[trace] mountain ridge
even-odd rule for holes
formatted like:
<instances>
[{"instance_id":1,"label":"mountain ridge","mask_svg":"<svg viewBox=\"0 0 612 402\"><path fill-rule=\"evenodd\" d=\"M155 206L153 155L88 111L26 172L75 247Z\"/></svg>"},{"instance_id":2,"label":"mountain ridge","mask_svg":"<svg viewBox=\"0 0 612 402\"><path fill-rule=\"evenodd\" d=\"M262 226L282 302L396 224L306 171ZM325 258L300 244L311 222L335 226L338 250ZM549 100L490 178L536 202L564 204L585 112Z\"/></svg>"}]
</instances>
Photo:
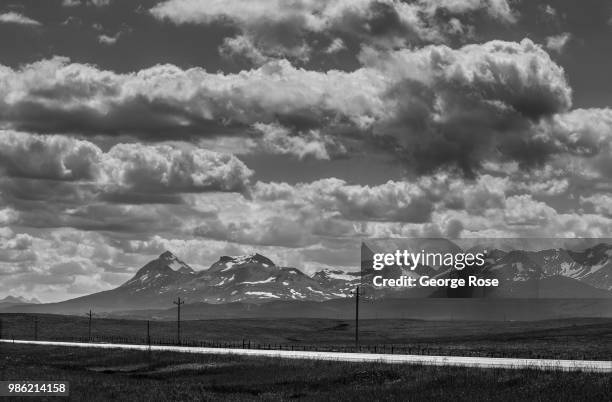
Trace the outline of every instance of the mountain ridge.
<instances>
[{"instance_id":1,"label":"mountain ridge","mask_svg":"<svg viewBox=\"0 0 612 402\"><path fill-rule=\"evenodd\" d=\"M0 299L0 304L39 304L41 303L38 299L34 298L29 299L23 296L18 296L8 295L2 299Z\"/></svg>"},{"instance_id":2,"label":"mountain ridge","mask_svg":"<svg viewBox=\"0 0 612 402\"><path fill-rule=\"evenodd\" d=\"M269 258L259 253L237 256L222 256L207 269L195 270L170 251L165 251L157 258L147 263L135 273L133 277L116 288L56 303L43 304L36 306L12 306L16 310L80 311L94 308L100 311L118 311L156 308L161 309L172 305L178 296L188 303L222 304L235 303L259 304L270 302L297 301L320 302L351 297L354 290L364 279L366 283L374 271L345 271L338 269L323 269L309 276L297 268L278 266ZM503 281L504 286L491 292L449 292L442 288L428 289L424 288L372 291L370 296L374 298L473 297L556 297L554 284L559 286L559 298L612 297L612 245L598 245L581 252L575 252L559 249L542 250L537 252L517 250L508 252L493 249L483 269L458 271L443 267L418 267L411 275L429 275L439 278L461 276L469 274L498 278ZM456 245L451 242L433 243L441 250L455 250ZM406 274L401 267L388 267L394 275Z\"/></svg>"}]
</instances>

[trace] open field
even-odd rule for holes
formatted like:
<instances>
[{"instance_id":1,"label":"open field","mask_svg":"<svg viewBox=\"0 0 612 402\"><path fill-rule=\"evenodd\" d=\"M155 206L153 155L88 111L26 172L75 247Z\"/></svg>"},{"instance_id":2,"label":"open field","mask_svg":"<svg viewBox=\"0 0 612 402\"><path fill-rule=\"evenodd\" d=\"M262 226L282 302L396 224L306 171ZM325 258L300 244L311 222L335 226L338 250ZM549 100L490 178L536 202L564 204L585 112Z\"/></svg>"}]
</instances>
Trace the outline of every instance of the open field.
<instances>
[{"instance_id":1,"label":"open field","mask_svg":"<svg viewBox=\"0 0 612 402\"><path fill-rule=\"evenodd\" d=\"M230 400L285 400L289 399L316 400L527 400L535 399L557 401L606 400L612 392L612 379L606 374L550 372L530 370L472 369L445 367L343 363L335 362L285 360L266 358L181 354L164 352L154 353L126 351L2 344L1 349L0 380L30 379L70 381L72 400L187 400L219 399Z\"/></svg>"},{"instance_id":2,"label":"open field","mask_svg":"<svg viewBox=\"0 0 612 402\"><path fill-rule=\"evenodd\" d=\"M0 339L0 343L5 343L38 346L56 346L72 348L118 349L133 351L145 351L153 353L166 352L174 352L209 355L233 355L253 357L278 358L296 360L315 360L360 363L413 364L428 366L435 366L500 369L530 369L608 373L612 373L612 361L590 360L536 359L482 357L415 355L388 353L376 353L350 352L272 349L254 349L235 347L210 347L175 345L158 345L114 343L84 342L41 341L33 340L10 340Z\"/></svg>"},{"instance_id":3,"label":"open field","mask_svg":"<svg viewBox=\"0 0 612 402\"><path fill-rule=\"evenodd\" d=\"M513 298L385 298L364 300L360 304L360 319L409 319L447 321L455 320L470 321L536 321L556 319L587 318L612 318L612 298L529 299ZM300 318L350 320L354 318L355 310L355 300L351 298L341 298L324 301L289 301L281 300L256 303L247 303L239 302L218 304L202 303L187 303L181 308L182 317L187 320L234 319L285 319ZM131 319L175 320L177 307L173 307L172 298L166 297L160 309L159 300L153 299L142 305L130 307L129 301L120 299L113 301L111 306L96 300L84 300L80 298L58 303L21 305L0 309L0 313L24 313L84 315L90 308L102 316Z\"/></svg>"},{"instance_id":4,"label":"open field","mask_svg":"<svg viewBox=\"0 0 612 402\"><path fill-rule=\"evenodd\" d=\"M530 322L420 321L416 320L360 320L360 343L364 352L390 352L392 345L394 353L415 354L565 359L609 360L612 353L612 319L566 319ZM220 346L241 346L243 341L250 342L252 347L273 348L280 346L286 348L349 351L354 344L354 322L342 320L302 319L283 319L267 320L263 319L239 320L222 320L182 321L182 342ZM34 319L38 319L38 340L86 340L88 336L88 322L86 317L18 314L0 314L2 322L2 334L3 338L34 339ZM146 343L146 321L136 320L100 319L94 317L92 328L93 340L120 342ZM176 343L176 322L151 321L151 336L154 342Z\"/></svg>"}]
</instances>

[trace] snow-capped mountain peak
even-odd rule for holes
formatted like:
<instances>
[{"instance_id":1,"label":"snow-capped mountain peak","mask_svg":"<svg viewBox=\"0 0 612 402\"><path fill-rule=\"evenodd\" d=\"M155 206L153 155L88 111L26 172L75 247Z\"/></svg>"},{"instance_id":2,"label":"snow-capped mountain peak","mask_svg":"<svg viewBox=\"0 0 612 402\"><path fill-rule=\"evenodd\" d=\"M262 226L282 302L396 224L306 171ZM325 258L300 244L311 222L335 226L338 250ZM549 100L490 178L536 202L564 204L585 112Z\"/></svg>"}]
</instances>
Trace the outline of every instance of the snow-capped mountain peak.
<instances>
[{"instance_id":1,"label":"snow-capped mountain peak","mask_svg":"<svg viewBox=\"0 0 612 402\"><path fill-rule=\"evenodd\" d=\"M276 265L273 261L258 253L253 253L253 254L234 256L223 256L208 269L212 272L218 271L223 272L236 268L243 267L249 265L261 266L265 268L276 267Z\"/></svg>"},{"instance_id":2,"label":"snow-capped mountain peak","mask_svg":"<svg viewBox=\"0 0 612 402\"><path fill-rule=\"evenodd\" d=\"M196 272L189 266L169 251L165 251L156 259L148 263L137 272L134 277L122 285L122 287L134 287L140 290L156 289L162 287L167 286L178 281L184 277L192 277Z\"/></svg>"},{"instance_id":3,"label":"snow-capped mountain peak","mask_svg":"<svg viewBox=\"0 0 612 402\"><path fill-rule=\"evenodd\" d=\"M192 273L195 271L191 267L182 261L171 252L170 251L166 251L159 256L159 260L166 261L169 268L170 268L174 271L184 273Z\"/></svg>"}]
</instances>

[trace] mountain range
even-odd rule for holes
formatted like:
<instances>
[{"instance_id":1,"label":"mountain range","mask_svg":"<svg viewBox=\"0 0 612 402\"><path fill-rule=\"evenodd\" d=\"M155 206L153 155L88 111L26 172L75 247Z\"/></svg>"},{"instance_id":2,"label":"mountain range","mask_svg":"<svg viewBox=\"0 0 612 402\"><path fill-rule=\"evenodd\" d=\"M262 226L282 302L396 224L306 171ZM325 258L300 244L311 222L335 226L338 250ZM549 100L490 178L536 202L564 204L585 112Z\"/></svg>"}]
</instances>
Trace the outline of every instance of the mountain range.
<instances>
[{"instance_id":1,"label":"mountain range","mask_svg":"<svg viewBox=\"0 0 612 402\"><path fill-rule=\"evenodd\" d=\"M402 275L417 278L424 275L434 278L466 278L471 275L486 279L498 279L501 285L495 288L467 287L458 289L438 288L432 291L424 288L370 290L375 298L393 295L397 297L499 297L522 298L606 298L612 297L612 245L601 243L581 251L575 251L558 248L553 248L535 251L490 249L484 246L473 246L466 252L485 254L485 264L480 267L467 267L460 271L449 266L434 266L418 265L413 271L405 267L393 265L385 267L382 271L375 271L371 268L374 253L392 252L397 249L425 250L429 252L450 253L454 254L462 251L457 245L446 239L399 239L389 245L386 241L366 243L362 244L362 270L363 284L371 283L373 275L380 275L390 278L397 278Z\"/></svg>"},{"instance_id":2,"label":"mountain range","mask_svg":"<svg viewBox=\"0 0 612 402\"><path fill-rule=\"evenodd\" d=\"M19 305L36 304L40 304L40 301L35 298L28 299L22 296L15 296L9 295L4 298L0 300L0 308L10 306Z\"/></svg>"},{"instance_id":3,"label":"mountain range","mask_svg":"<svg viewBox=\"0 0 612 402\"><path fill-rule=\"evenodd\" d=\"M401 249L409 246L416 249L457 252L462 250L451 241L438 239L434 243L392 244L363 243L362 248L362 271L348 272L338 269L327 269L308 275L296 268L279 266L268 258L258 253L241 256L222 256L206 270L197 271L168 250L138 270L133 277L117 288L61 302L34 305L25 300L0 306L5 311L62 313L67 314L81 313L91 308L99 312L113 312L145 310L162 310L171 308L178 296L188 304L242 306L257 306L271 302L296 306L298 302L318 303L351 298L357 284L370 282L374 274L368 262L372 255L386 247ZM456 290L444 288L416 288L412 289L371 291L368 295L372 299L389 298L409 298L468 297L505 298L612 299L612 245L600 244L579 252L562 249L551 249L539 251L504 251L496 249L486 251L487 263L482 267L460 271L444 266L419 266L414 272L401 267L390 267L382 274L394 277L404 274L414 276L426 275L439 278L474 275L484 278L498 278L503 285L498 288L483 293L479 288Z\"/></svg>"}]
</instances>

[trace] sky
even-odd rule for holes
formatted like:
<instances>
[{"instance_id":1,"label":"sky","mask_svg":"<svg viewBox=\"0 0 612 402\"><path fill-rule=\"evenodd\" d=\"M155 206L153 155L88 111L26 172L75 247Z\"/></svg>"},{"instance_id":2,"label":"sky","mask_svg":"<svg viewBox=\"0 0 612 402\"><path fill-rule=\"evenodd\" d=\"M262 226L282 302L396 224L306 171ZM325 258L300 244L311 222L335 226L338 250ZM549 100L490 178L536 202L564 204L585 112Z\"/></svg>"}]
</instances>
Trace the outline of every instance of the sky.
<instances>
[{"instance_id":1,"label":"sky","mask_svg":"<svg viewBox=\"0 0 612 402\"><path fill-rule=\"evenodd\" d=\"M484 0L134 0L1 0L0 5L0 297L10 294L56 301L117 287L143 265L168 249L196 269L206 269L221 256L261 252L279 265L296 267L310 274L325 268L357 270L361 239L388 237L609 237L612 233L612 49L612 5L603 0L568 1Z\"/></svg>"}]
</instances>

